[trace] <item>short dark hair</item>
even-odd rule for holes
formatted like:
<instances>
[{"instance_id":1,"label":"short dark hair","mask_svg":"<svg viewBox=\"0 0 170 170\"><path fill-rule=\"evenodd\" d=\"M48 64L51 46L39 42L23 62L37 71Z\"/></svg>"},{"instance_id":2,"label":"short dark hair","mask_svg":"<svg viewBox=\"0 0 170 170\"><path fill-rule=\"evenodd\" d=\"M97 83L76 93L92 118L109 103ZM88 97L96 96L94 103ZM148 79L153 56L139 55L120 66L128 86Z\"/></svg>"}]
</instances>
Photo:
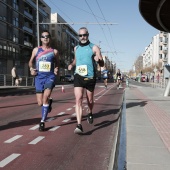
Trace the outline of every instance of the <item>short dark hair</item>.
<instances>
[{"instance_id":1,"label":"short dark hair","mask_svg":"<svg viewBox=\"0 0 170 170\"><path fill-rule=\"evenodd\" d=\"M43 30L41 33L42 36L42 33L47 32L51 38L51 35L49 31L47 30Z\"/></svg>"}]
</instances>

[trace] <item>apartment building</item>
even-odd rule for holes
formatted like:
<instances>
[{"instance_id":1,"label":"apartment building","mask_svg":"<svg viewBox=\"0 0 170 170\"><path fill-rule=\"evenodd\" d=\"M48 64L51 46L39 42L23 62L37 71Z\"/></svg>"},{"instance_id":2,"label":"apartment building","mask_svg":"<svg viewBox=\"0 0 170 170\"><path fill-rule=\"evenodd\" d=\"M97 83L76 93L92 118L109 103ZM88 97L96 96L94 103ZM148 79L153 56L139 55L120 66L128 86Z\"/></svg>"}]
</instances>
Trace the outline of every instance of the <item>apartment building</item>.
<instances>
[{"instance_id":1,"label":"apartment building","mask_svg":"<svg viewBox=\"0 0 170 170\"><path fill-rule=\"evenodd\" d=\"M16 65L21 76L28 76L29 74L28 66L28 62L34 47L37 46L37 9L36 0L0 0L0 32L1 30L0 39L0 74L10 74L13 65ZM50 22L51 10L49 6L42 0L38 0L39 12L39 23L46 23ZM45 25L41 24L39 27L40 33L44 29L49 30L49 25Z\"/></svg>"},{"instance_id":2,"label":"apartment building","mask_svg":"<svg viewBox=\"0 0 170 170\"><path fill-rule=\"evenodd\" d=\"M50 29L52 37L53 45L54 46L58 49L60 57L60 68L59 73L60 71L60 77L64 76L68 74L73 74L73 71L75 70L68 71L68 65L73 61L74 57L74 48L78 43L79 42L78 35L77 31L76 31L69 25L67 23L58 13L54 13L52 14L51 15L51 24Z\"/></svg>"},{"instance_id":3,"label":"apartment building","mask_svg":"<svg viewBox=\"0 0 170 170\"><path fill-rule=\"evenodd\" d=\"M169 39L170 37L169 33L164 32L160 31L159 34L156 35L152 38L152 42L145 48L145 52L143 54L143 68L152 67L150 66L157 65L162 65L162 68L163 70L163 66L167 64L170 64L170 44Z\"/></svg>"}]
</instances>

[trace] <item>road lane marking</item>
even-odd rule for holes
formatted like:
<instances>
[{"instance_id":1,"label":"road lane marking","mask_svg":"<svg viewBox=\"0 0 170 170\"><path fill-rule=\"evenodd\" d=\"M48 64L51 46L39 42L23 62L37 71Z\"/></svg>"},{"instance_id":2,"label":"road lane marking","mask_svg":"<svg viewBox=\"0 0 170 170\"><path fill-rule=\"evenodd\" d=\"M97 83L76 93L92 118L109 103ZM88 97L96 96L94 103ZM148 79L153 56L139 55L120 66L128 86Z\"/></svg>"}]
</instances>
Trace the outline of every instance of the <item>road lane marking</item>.
<instances>
[{"instance_id":1,"label":"road lane marking","mask_svg":"<svg viewBox=\"0 0 170 170\"><path fill-rule=\"evenodd\" d=\"M52 117L52 118L47 119L46 122L49 122L55 119L55 118Z\"/></svg>"},{"instance_id":2,"label":"road lane marking","mask_svg":"<svg viewBox=\"0 0 170 170\"><path fill-rule=\"evenodd\" d=\"M76 113L73 113L72 116L76 116Z\"/></svg>"},{"instance_id":3,"label":"road lane marking","mask_svg":"<svg viewBox=\"0 0 170 170\"><path fill-rule=\"evenodd\" d=\"M61 112L57 115L61 115L65 114L65 112Z\"/></svg>"},{"instance_id":4,"label":"road lane marking","mask_svg":"<svg viewBox=\"0 0 170 170\"><path fill-rule=\"evenodd\" d=\"M2 168L15 159L22 154L18 154L14 153L12 154L0 162L0 167Z\"/></svg>"},{"instance_id":5,"label":"road lane marking","mask_svg":"<svg viewBox=\"0 0 170 170\"><path fill-rule=\"evenodd\" d=\"M61 127L59 126L55 126L52 128L48 130L50 131L54 131L58 129L59 128Z\"/></svg>"},{"instance_id":6,"label":"road lane marking","mask_svg":"<svg viewBox=\"0 0 170 170\"><path fill-rule=\"evenodd\" d=\"M16 140L22 137L24 135L17 135L5 141L4 143L11 143Z\"/></svg>"},{"instance_id":7,"label":"road lane marking","mask_svg":"<svg viewBox=\"0 0 170 170\"><path fill-rule=\"evenodd\" d=\"M36 144L41 141L41 140L45 138L44 136L40 136L34 139L34 140L27 144Z\"/></svg>"},{"instance_id":8,"label":"road lane marking","mask_svg":"<svg viewBox=\"0 0 170 170\"><path fill-rule=\"evenodd\" d=\"M65 119L61 122L66 122L70 121L70 119Z\"/></svg>"},{"instance_id":9,"label":"road lane marking","mask_svg":"<svg viewBox=\"0 0 170 170\"><path fill-rule=\"evenodd\" d=\"M28 130L35 130L39 128L39 125L37 125L33 127Z\"/></svg>"},{"instance_id":10,"label":"road lane marking","mask_svg":"<svg viewBox=\"0 0 170 170\"><path fill-rule=\"evenodd\" d=\"M67 110L70 111L68 110L72 110L72 108L68 108Z\"/></svg>"}]
</instances>

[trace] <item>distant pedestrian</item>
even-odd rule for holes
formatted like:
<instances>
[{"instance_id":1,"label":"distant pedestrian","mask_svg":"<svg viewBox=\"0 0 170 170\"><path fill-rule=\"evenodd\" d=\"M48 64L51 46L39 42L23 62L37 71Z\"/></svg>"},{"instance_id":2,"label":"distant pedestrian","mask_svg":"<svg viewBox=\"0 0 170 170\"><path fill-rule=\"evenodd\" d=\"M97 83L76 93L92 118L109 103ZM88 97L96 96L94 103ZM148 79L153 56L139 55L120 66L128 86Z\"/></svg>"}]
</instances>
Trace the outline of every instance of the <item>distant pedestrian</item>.
<instances>
[{"instance_id":1,"label":"distant pedestrian","mask_svg":"<svg viewBox=\"0 0 170 170\"><path fill-rule=\"evenodd\" d=\"M120 85L121 87L122 79L122 75L120 71L120 69L118 69L116 75L117 79L116 77L117 81L117 89L119 89Z\"/></svg>"},{"instance_id":2,"label":"distant pedestrian","mask_svg":"<svg viewBox=\"0 0 170 170\"><path fill-rule=\"evenodd\" d=\"M19 78L17 71L16 65L15 67L14 65L11 71L11 73L13 80L13 85L18 86L22 80L22 78Z\"/></svg>"},{"instance_id":3,"label":"distant pedestrian","mask_svg":"<svg viewBox=\"0 0 170 170\"><path fill-rule=\"evenodd\" d=\"M101 73L103 78L105 89L107 89L107 86L109 74L109 70L106 69L106 66L104 66L102 72Z\"/></svg>"}]
</instances>

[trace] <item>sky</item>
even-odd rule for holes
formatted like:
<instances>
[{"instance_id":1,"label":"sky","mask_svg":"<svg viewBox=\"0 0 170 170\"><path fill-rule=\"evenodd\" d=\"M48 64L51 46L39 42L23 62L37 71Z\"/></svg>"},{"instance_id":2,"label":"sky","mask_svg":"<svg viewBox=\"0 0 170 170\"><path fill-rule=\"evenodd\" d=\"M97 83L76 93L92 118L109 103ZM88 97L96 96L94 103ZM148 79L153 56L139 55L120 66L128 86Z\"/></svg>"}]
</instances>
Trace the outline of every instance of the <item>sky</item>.
<instances>
[{"instance_id":1,"label":"sky","mask_svg":"<svg viewBox=\"0 0 170 170\"><path fill-rule=\"evenodd\" d=\"M134 63L138 56L142 54L147 46L151 43L152 37L159 33L159 30L153 27L144 20L139 11L139 0L44 0L50 7L52 13L58 13L66 22L75 24L70 26L78 32L79 28L84 26L88 28L89 32L89 41L97 45L101 48L102 55L108 56L111 61L115 63L117 67L122 71L128 71L132 69Z\"/></svg>"}]
</instances>

